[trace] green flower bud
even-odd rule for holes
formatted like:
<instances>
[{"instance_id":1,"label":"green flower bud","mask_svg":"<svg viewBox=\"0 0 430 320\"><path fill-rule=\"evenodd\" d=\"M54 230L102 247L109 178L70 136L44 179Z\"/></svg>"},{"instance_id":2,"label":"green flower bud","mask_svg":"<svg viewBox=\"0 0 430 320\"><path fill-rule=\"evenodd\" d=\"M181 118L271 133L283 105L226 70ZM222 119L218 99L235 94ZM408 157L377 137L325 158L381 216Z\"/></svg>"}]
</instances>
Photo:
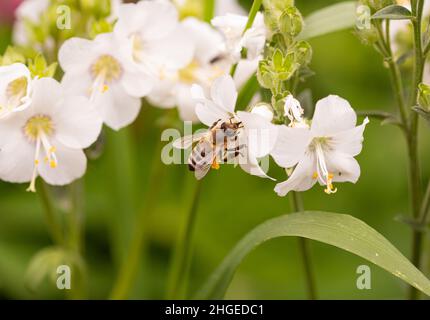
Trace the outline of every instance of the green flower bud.
<instances>
[{"instance_id":1,"label":"green flower bud","mask_svg":"<svg viewBox=\"0 0 430 320\"><path fill-rule=\"evenodd\" d=\"M28 67L31 73L33 78L36 77L42 78L45 77L54 77L58 63L53 63L49 65L48 64L44 56L40 54L33 58L35 59L29 61Z\"/></svg>"},{"instance_id":2,"label":"green flower bud","mask_svg":"<svg viewBox=\"0 0 430 320\"><path fill-rule=\"evenodd\" d=\"M89 13L91 15L97 18L103 18L108 17L111 13L111 0L80 0L80 6L83 12Z\"/></svg>"},{"instance_id":3,"label":"green flower bud","mask_svg":"<svg viewBox=\"0 0 430 320\"><path fill-rule=\"evenodd\" d=\"M396 4L396 1L394 0L362 0L360 1L362 5L365 5L369 7L375 11L377 11L381 9L390 5Z\"/></svg>"},{"instance_id":4,"label":"green flower bud","mask_svg":"<svg viewBox=\"0 0 430 320\"><path fill-rule=\"evenodd\" d=\"M295 55L295 59L296 63L303 66L303 65L307 65L311 62L313 53L311 45L306 41L299 41L293 46L292 51L293 51Z\"/></svg>"},{"instance_id":5,"label":"green flower bud","mask_svg":"<svg viewBox=\"0 0 430 320\"><path fill-rule=\"evenodd\" d=\"M355 34L364 45L372 45L378 41L379 37L379 35L377 29L372 25L371 24L370 28L366 28L358 29L358 27L355 31Z\"/></svg>"},{"instance_id":6,"label":"green flower bud","mask_svg":"<svg viewBox=\"0 0 430 320\"><path fill-rule=\"evenodd\" d=\"M279 19L279 28L281 32L286 36L290 36L294 37L298 35L302 30L304 22L303 23L303 18L301 14L297 8L292 6L287 8L281 15Z\"/></svg>"},{"instance_id":7,"label":"green flower bud","mask_svg":"<svg viewBox=\"0 0 430 320\"><path fill-rule=\"evenodd\" d=\"M25 56L19 51L15 47L9 46L6 50L3 56L0 56L0 66L4 66L9 65L16 63L21 63L25 64L26 60Z\"/></svg>"},{"instance_id":8,"label":"green flower bud","mask_svg":"<svg viewBox=\"0 0 430 320\"><path fill-rule=\"evenodd\" d=\"M104 33L108 33L113 31L113 25L106 20L104 19L100 19L102 20L97 20L92 22L89 31L89 36L94 39L97 35Z\"/></svg>"},{"instance_id":9,"label":"green flower bud","mask_svg":"<svg viewBox=\"0 0 430 320\"><path fill-rule=\"evenodd\" d=\"M418 103L421 108L427 111L430 111L430 86L427 85L423 83L421 83L418 87L419 91L418 92Z\"/></svg>"},{"instance_id":10,"label":"green flower bud","mask_svg":"<svg viewBox=\"0 0 430 320\"><path fill-rule=\"evenodd\" d=\"M289 7L294 6L294 0L263 0L263 5L265 9L265 23L268 28L274 32L279 32L279 19L283 12L285 8Z\"/></svg>"},{"instance_id":11,"label":"green flower bud","mask_svg":"<svg viewBox=\"0 0 430 320\"><path fill-rule=\"evenodd\" d=\"M266 60L262 60L259 62L259 66L257 70L257 79L259 83L263 88L270 89L276 86L275 79L273 74L270 69L270 65L268 61Z\"/></svg>"}]
</instances>

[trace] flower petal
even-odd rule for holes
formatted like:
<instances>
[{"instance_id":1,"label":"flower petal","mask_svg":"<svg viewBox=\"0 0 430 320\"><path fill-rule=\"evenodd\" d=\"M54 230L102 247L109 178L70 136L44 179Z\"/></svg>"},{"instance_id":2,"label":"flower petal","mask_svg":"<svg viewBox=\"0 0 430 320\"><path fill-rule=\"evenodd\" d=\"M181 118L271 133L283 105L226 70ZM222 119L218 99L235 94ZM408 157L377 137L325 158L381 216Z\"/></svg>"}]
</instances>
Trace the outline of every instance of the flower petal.
<instances>
[{"instance_id":1,"label":"flower petal","mask_svg":"<svg viewBox=\"0 0 430 320\"><path fill-rule=\"evenodd\" d=\"M178 13L176 8L170 1L162 0L155 1L142 1L137 4L139 8L138 16L141 20L140 31L144 38L144 39L149 40L156 38L160 38L165 36L171 32L177 27L178 17Z\"/></svg>"},{"instance_id":2,"label":"flower petal","mask_svg":"<svg viewBox=\"0 0 430 320\"><path fill-rule=\"evenodd\" d=\"M213 102L205 98L203 88L197 85L193 85L191 88L191 94L196 103L195 111L198 118L204 125L210 126L218 120L223 119L228 119L229 115L226 111Z\"/></svg>"},{"instance_id":3,"label":"flower petal","mask_svg":"<svg viewBox=\"0 0 430 320\"><path fill-rule=\"evenodd\" d=\"M224 43L222 35L218 31L214 29L208 24L197 19L192 17L188 17L181 22L188 35L192 39L195 49L194 56L200 63L205 64L209 63L214 58L218 56L223 53L224 47Z\"/></svg>"},{"instance_id":4,"label":"flower petal","mask_svg":"<svg viewBox=\"0 0 430 320\"><path fill-rule=\"evenodd\" d=\"M327 154L327 167L329 172L333 173L334 176L333 179L334 182L348 182L355 183L358 181L360 174L360 167L356 159L351 156L342 153L336 152L332 152Z\"/></svg>"},{"instance_id":5,"label":"flower petal","mask_svg":"<svg viewBox=\"0 0 430 320\"><path fill-rule=\"evenodd\" d=\"M97 107L104 122L110 127L115 130L118 130L132 123L137 117L141 107L141 103L140 99L129 96L121 86L112 86L108 91L100 95L97 99Z\"/></svg>"},{"instance_id":6,"label":"flower petal","mask_svg":"<svg viewBox=\"0 0 430 320\"><path fill-rule=\"evenodd\" d=\"M147 74L143 72L126 72L121 79L121 83L125 90L128 94L134 97L139 98L146 96L152 89L154 85L154 78Z\"/></svg>"},{"instance_id":7,"label":"flower petal","mask_svg":"<svg viewBox=\"0 0 430 320\"><path fill-rule=\"evenodd\" d=\"M87 61L89 64L92 59L85 59L91 55L94 47L94 42L89 40L75 37L67 40L64 43L61 47L58 54L58 60L61 67L65 72L70 72L79 73L84 71L88 66Z\"/></svg>"},{"instance_id":8,"label":"flower petal","mask_svg":"<svg viewBox=\"0 0 430 320\"><path fill-rule=\"evenodd\" d=\"M258 158L264 157L270 153L274 147L278 136L278 127L274 125L266 118L258 114L241 111L238 111L237 114L239 118L243 123L245 130L247 138L247 145L251 153Z\"/></svg>"},{"instance_id":9,"label":"flower petal","mask_svg":"<svg viewBox=\"0 0 430 320\"><path fill-rule=\"evenodd\" d=\"M161 68L177 70L186 66L192 61L194 53L193 41L182 26L178 25L176 29L165 37L153 41L143 49L143 56L147 57L154 64Z\"/></svg>"},{"instance_id":10,"label":"flower petal","mask_svg":"<svg viewBox=\"0 0 430 320\"><path fill-rule=\"evenodd\" d=\"M241 88L251 77L253 75L256 73L260 59L259 58L251 60L245 59L240 60L237 65L236 71L234 75L234 80L237 88Z\"/></svg>"},{"instance_id":11,"label":"flower petal","mask_svg":"<svg viewBox=\"0 0 430 320\"><path fill-rule=\"evenodd\" d=\"M177 89L177 104L180 116L183 121L188 121L197 122L198 120L195 109L196 109L196 102L195 100L191 98L190 91L190 86L186 85L179 85Z\"/></svg>"},{"instance_id":12,"label":"flower petal","mask_svg":"<svg viewBox=\"0 0 430 320\"><path fill-rule=\"evenodd\" d=\"M69 184L75 180L81 178L84 174L86 170L87 159L84 153L81 149L73 149L66 147L57 141L52 142L56 148L57 166L54 168L50 167L49 163L44 162L42 155L39 162L38 171L40 175L48 184L61 186Z\"/></svg>"},{"instance_id":13,"label":"flower petal","mask_svg":"<svg viewBox=\"0 0 430 320\"><path fill-rule=\"evenodd\" d=\"M334 95L331 95L318 101L316 107L311 126L311 130L315 136L325 136L334 134L340 131L351 129L355 127L357 118L355 112L347 100Z\"/></svg>"},{"instance_id":14,"label":"flower petal","mask_svg":"<svg viewBox=\"0 0 430 320\"><path fill-rule=\"evenodd\" d=\"M227 112L234 113L237 97L238 96L237 91L235 84L231 76L224 75L216 79L212 85L211 90L211 98L216 104Z\"/></svg>"},{"instance_id":15,"label":"flower petal","mask_svg":"<svg viewBox=\"0 0 430 320\"><path fill-rule=\"evenodd\" d=\"M102 120L98 112L88 99L82 96L73 96L67 98L61 106L59 111L53 116L56 127L56 138L64 145L71 148L86 148L95 142L101 131L102 125Z\"/></svg>"},{"instance_id":16,"label":"flower petal","mask_svg":"<svg viewBox=\"0 0 430 320\"><path fill-rule=\"evenodd\" d=\"M14 119L5 121L0 124L0 179L10 182L18 183L29 182L33 173L35 146L26 140L20 129L23 124L21 119L17 121L19 117L14 117Z\"/></svg>"},{"instance_id":17,"label":"flower petal","mask_svg":"<svg viewBox=\"0 0 430 320\"><path fill-rule=\"evenodd\" d=\"M365 118L362 124L352 129L346 130L332 135L330 139L330 143L335 150L344 153L353 157L357 155L361 152L362 148L363 137L363 133L366 126L369 122L369 118Z\"/></svg>"},{"instance_id":18,"label":"flower petal","mask_svg":"<svg viewBox=\"0 0 430 320\"><path fill-rule=\"evenodd\" d=\"M281 183L277 184L274 190L279 196L283 196L287 195L291 191L305 191L311 188L318 181L312 177L315 170L316 165L315 158L313 154L307 152L294 170L292 174L289 179Z\"/></svg>"},{"instance_id":19,"label":"flower petal","mask_svg":"<svg viewBox=\"0 0 430 320\"><path fill-rule=\"evenodd\" d=\"M42 78L33 81L33 88L32 103L30 108L33 114L37 114L37 113L50 115L54 112L56 108L59 108L63 101L64 97L64 91L62 86L55 79L51 78Z\"/></svg>"},{"instance_id":20,"label":"flower petal","mask_svg":"<svg viewBox=\"0 0 430 320\"><path fill-rule=\"evenodd\" d=\"M274 148L271 152L272 157L278 165L284 168L290 168L297 164L304 156L307 149L312 138L311 137L310 130L306 128L291 128L284 125L279 126L278 133L278 137Z\"/></svg>"}]
</instances>

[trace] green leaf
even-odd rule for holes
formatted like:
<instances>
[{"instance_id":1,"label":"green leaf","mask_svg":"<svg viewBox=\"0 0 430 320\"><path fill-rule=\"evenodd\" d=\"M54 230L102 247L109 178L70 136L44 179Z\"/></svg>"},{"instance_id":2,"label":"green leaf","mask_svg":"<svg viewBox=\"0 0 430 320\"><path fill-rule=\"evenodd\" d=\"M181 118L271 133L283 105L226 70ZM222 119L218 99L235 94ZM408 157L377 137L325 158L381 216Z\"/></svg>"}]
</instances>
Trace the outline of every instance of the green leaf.
<instances>
[{"instance_id":1,"label":"green leaf","mask_svg":"<svg viewBox=\"0 0 430 320\"><path fill-rule=\"evenodd\" d=\"M252 75L248 80L243 86L239 93L237 101L237 109L240 110L245 110L249 105L256 93L259 89L259 84L257 80L256 75Z\"/></svg>"},{"instance_id":2,"label":"green leaf","mask_svg":"<svg viewBox=\"0 0 430 320\"><path fill-rule=\"evenodd\" d=\"M356 11L357 1L346 1L326 7L311 14L304 19L305 23L303 31L299 34L298 39L301 40L313 38L319 36L333 32L354 27L356 23Z\"/></svg>"},{"instance_id":3,"label":"green leaf","mask_svg":"<svg viewBox=\"0 0 430 320\"><path fill-rule=\"evenodd\" d=\"M392 5L383 8L375 13L372 17L372 19L382 19L399 20L412 19L413 17L411 12L406 8L402 6L398 5Z\"/></svg>"},{"instance_id":4,"label":"green leaf","mask_svg":"<svg viewBox=\"0 0 430 320\"><path fill-rule=\"evenodd\" d=\"M269 220L258 226L244 237L235 247L215 271L201 290L197 295L196 299L219 299L223 298L236 270L244 258L254 249L261 244L271 239L288 236L298 236L318 241L332 245L364 258L398 277L430 296L430 281L385 238L372 228L360 220L348 215L322 212L304 212L285 215Z\"/></svg>"},{"instance_id":5,"label":"green leaf","mask_svg":"<svg viewBox=\"0 0 430 320\"><path fill-rule=\"evenodd\" d=\"M429 123L430 123L430 112L427 110L419 106L414 106L416 107L412 107L412 110L416 112L424 119Z\"/></svg>"}]
</instances>

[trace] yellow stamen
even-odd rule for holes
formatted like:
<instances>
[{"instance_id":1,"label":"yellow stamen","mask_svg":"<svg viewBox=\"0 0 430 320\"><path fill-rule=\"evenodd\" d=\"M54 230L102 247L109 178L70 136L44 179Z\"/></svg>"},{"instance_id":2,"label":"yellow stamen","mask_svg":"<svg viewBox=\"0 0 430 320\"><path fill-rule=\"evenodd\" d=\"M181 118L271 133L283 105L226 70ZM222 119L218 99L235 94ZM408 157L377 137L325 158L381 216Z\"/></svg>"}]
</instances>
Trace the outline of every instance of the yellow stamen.
<instances>
[{"instance_id":1,"label":"yellow stamen","mask_svg":"<svg viewBox=\"0 0 430 320\"><path fill-rule=\"evenodd\" d=\"M216 160L214 160L211 167L213 167L211 168L217 170L221 167L220 166Z\"/></svg>"},{"instance_id":2,"label":"yellow stamen","mask_svg":"<svg viewBox=\"0 0 430 320\"><path fill-rule=\"evenodd\" d=\"M331 173L330 172L327 176L327 182L326 189L323 191L328 194L332 194L337 192L337 188L334 187L332 181L334 177L335 176Z\"/></svg>"}]
</instances>

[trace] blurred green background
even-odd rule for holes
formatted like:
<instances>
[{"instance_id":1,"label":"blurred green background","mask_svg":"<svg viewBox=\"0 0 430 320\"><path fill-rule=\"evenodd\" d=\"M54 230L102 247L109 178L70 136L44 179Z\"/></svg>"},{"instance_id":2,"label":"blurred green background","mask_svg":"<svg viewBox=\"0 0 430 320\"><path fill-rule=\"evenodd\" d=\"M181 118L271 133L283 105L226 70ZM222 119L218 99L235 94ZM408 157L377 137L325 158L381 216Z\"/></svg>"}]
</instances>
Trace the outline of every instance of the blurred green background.
<instances>
[{"instance_id":1,"label":"blurred green background","mask_svg":"<svg viewBox=\"0 0 430 320\"><path fill-rule=\"evenodd\" d=\"M85 256L89 269L88 285L90 298L103 299L108 296L135 223L135 214L127 213L128 202L118 206L118 200L126 201L131 193L144 202L148 201L147 192L155 189L156 198L151 197L155 205L146 215L145 228L147 251L131 298L164 299L170 258L185 216L183 208L187 203L193 178L184 166L164 166L157 183L148 185L153 165L160 160L157 145L160 134L157 124L165 111L145 106L138 120L130 129L113 135L108 131L103 153L98 159L90 161L85 179ZM400 130L392 126L382 126L374 119L366 128L363 152L358 157L363 172L358 184L338 184L338 194L328 196L317 186L304 194L305 209L329 211L350 214L364 221L381 233L409 258L411 233L407 226L394 220L397 215L409 213L405 143ZM193 256L190 280L190 291L195 292L239 240L259 223L290 211L289 198L279 198L273 191L274 183L248 175L239 169L223 167L220 171L210 173L205 180L195 230ZM350 30L310 40L315 54L311 67L316 74L301 87L312 89L314 101L331 94L337 94L347 99L356 110L371 109L393 110L394 104L387 70L383 67L380 56L370 47L363 46ZM27 299L64 298L64 294L48 281L35 290L29 290L26 285L25 271L34 254L51 244L38 196L25 192L26 186L0 182L0 298L15 299ZM297 238L282 238L264 244L248 256L237 272L227 294L228 299L306 299L304 275L299 253ZM336 248L312 241L311 248L319 299L401 299L405 297L406 285L400 280L362 259ZM360 291L356 287L357 267L363 264L371 265L373 289ZM297 5L304 15L338 1L322 0L297 0ZM429 177L428 127L422 124L421 150L424 177ZM3 52L10 40L9 28L0 27L0 52ZM127 149L122 140L131 137L134 155L130 158L121 149ZM53 192L61 207L68 208L62 189ZM285 175L278 169L276 176L283 179ZM426 255L427 267L430 262Z\"/></svg>"}]
</instances>

